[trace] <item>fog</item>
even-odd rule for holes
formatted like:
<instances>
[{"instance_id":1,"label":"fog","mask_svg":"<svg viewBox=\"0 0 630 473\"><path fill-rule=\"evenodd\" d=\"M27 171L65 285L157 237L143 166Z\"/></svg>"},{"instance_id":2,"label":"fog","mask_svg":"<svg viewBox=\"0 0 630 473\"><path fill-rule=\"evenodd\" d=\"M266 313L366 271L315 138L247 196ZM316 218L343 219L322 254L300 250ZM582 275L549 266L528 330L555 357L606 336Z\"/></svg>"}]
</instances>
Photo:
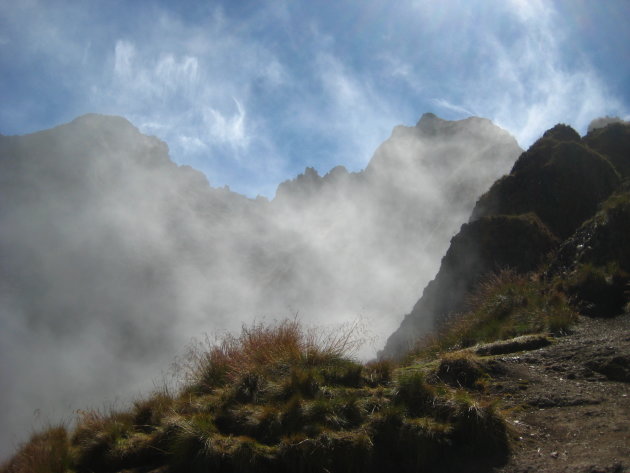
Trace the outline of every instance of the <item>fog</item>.
<instances>
[{"instance_id":1,"label":"fog","mask_svg":"<svg viewBox=\"0 0 630 473\"><path fill-rule=\"evenodd\" d=\"M166 143L142 134L124 118L88 115L60 127L30 135L0 138L0 346L3 420L0 435L0 457L7 456L29 432L47 422L70 421L76 409L95 408L118 402L123 405L159 383L175 357L182 354L192 338L239 330L243 323L297 317L307 325L332 326L361 319L366 343L356 356L361 359L371 359L421 295L423 287L434 276L451 237L467 219L478 196L498 177L507 172L521 151L513 137L487 120L475 118L450 123L427 113L415 127L397 126L363 171L351 173L339 166L322 176L313 168L279 186L275 199L249 199L226 188L213 188L199 171L172 163Z\"/></svg>"}]
</instances>

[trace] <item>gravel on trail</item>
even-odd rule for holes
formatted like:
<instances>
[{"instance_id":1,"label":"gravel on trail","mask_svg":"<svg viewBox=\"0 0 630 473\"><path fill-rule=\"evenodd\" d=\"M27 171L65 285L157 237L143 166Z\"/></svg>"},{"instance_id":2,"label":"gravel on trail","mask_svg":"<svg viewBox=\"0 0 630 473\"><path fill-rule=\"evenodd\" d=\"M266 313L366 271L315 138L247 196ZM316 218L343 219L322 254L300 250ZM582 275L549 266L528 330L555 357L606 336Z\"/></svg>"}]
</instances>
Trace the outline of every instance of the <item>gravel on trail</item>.
<instances>
[{"instance_id":1,"label":"gravel on trail","mask_svg":"<svg viewBox=\"0 0 630 473\"><path fill-rule=\"evenodd\" d=\"M493 379L488 394L500 399L499 407L505 412L513 440L512 456L508 464L493 470L497 473L617 473L630 472L630 313L610 319L582 317L569 334L558 338L551 344L541 348L496 356L487 361Z\"/></svg>"}]
</instances>

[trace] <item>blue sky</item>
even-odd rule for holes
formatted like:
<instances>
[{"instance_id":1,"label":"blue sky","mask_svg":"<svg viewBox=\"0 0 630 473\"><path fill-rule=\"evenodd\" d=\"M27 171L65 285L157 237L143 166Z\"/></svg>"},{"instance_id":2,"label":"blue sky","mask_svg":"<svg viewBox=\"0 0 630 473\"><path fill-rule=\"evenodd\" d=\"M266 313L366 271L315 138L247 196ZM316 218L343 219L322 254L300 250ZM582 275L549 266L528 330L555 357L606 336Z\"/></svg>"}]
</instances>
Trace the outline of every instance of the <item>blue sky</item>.
<instances>
[{"instance_id":1,"label":"blue sky","mask_svg":"<svg viewBox=\"0 0 630 473\"><path fill-rule=\"evenodd\" d=\"M23 134L63 123L88 112L124 115L144 132L158 136L169 144L172 159L204 171L213 187L226 185L249 196L274 195L277 184L313 165L322 174L341 163L351 170L363 169L374 151L397 124L413 125L427 110L449 120L474 115L486 117L510 131L524 148L554 123L567 122L583 134L590 119L607 114L630 118L630 3L626 0L511 0L289 1L120 1L0 0L0 134Z\"/></svg>"}]
</instances>

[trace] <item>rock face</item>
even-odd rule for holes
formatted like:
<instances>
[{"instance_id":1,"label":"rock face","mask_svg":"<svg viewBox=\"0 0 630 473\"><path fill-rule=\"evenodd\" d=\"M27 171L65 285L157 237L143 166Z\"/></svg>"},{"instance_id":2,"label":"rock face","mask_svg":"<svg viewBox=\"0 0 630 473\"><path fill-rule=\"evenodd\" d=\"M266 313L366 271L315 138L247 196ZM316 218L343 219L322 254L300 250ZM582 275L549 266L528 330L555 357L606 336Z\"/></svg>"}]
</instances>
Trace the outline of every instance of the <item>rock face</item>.
<instances>
[{"instance_id":1,"label":"rock face","mask_svg":"<svg viewBox=\"0 0 630 473\"><path fill-rule=\"evenodd\" d=\"M375 333L391 333L398 324L398 317L412 307L418 292L435 272L452 236L469 215L476 197L510 166L521 151L512 137L487 120L472 118L452 123L427 114L413 127L397 127L363 172L351 173L339 166L320 178L315 168L279 186L275 200L251 200L225 189L213 188L199 171L172 163L165 143L143 135L123 118L89 115L54 129L24 136L0 137L0 262L0 354L4 360L24 360L19 368L2 375L3 395L11 415L2 430L31 425L28 417L33 411L58 412L58 406L77 405L73 400L96 403L139 391L136 379L150 380L194 336L226 330L237 331L242 323L255 319L299 316L304 320L324 324L354 320L360 315L367 317ZM12 440L2 436L0 445L10 445ZM70 368L63 361L80 360Z\"/></svg>"},{"instance_id":2,"label":"rock face","mask_svg":"<svg viewBox=\"0 0 630 473\"><path fill-rule=\"evenodd\" d=\"M626 178L630 177L630 159L628 159L628 149L630 149L630 125L627 122L623 123L613 123L607 126L594 129L588 133L583 142L590 148L607 157L622 177Z\"/></svg>"},{"instance_id":3,"label":"rock face","mask_svg":"<svg viewBox=\"0 0 630 473\"><path fill-rule=\"evenodd\" d=\"M472 220L488 215L507 214L519 214L529 212L535 212L544 224L557 236L564 239L573 233L581 223L594 214L598 204L610 195L620 182L620 176L609 160L583 143L575 131L564 125L558 125L550 130L527 151L520 156L510 174L497 181L479 200L472 214Z\"/></svg>"},{"instance_id":4,"label":"rock face","mask_svg":"<svg viewBox=\"0 0 630 473\"><path fill-rule=\"evenodd\" d=\"M590 281L595 276L583 276L587 282L574 286L584 300L595 299L591 312L618 313L624 300L623 291L628 280L622 274L628 271L628 247L625 236L629 234L628 193L622 183L630 158L630 125L617 123L593 130L583 139L572 129L564 125L555 126L518 158L510 174L499 179L478 201L468 224L463 225L458 235L453 238L435 279L428 284L422 296L396 332L391 335L381 355L387 357L399 356L411 347L420 336L440 325L452 315L465 310L466 296L484 276L499 269L508 267L518 272L529 272L548 258L548 253L563 241L554 264L563 267L565 272L578 270L579 265L589 264L599 266L615 262L622 267L615 274L601 277L594 286ZM613 302L614 309L601 304L602 297ZM604 208L595 218L599 205ZM598 298L590 293L605 294Z\"/></svg>"},{"instance_id":5,"label":"rock face","mask_svg":"<svg viewBox=\"0 0 630 473\"><path fill-rule=\"evenodd\" d=\"M599 267L614 263L619 266L620 270L630 272L630 248L627 237L630 231L630 183L626 182L619 190L603 203L599 212L592 218L588 220L569 238L560 247L552 265L553 271L565 271L580 264L591 264Z\"/></svg>"}]
</instances>

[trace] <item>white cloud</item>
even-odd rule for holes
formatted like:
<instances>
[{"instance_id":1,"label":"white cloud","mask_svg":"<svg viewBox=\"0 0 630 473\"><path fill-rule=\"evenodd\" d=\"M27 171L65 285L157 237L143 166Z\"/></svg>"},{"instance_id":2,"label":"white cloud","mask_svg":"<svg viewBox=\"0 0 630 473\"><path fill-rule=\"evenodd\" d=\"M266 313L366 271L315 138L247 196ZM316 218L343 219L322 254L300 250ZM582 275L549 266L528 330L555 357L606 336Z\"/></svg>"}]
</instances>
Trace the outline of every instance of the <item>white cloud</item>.
<instances>
[{"instance_id":1,"label":"white cloud","mask_svg":"<svg viewBox=\"0 0 630 473\"><path fill-rule=\"evenodd\" d=\"M230 116L226 116L218 110L207 106L203 113L204 121L209 128L212 139L220 143L228 144L236 148L240 148L247 147L250 139L246 132L245 125L246 112L240 102L235 98L233 99L237 109L235 113Z\"/></svg>"},{"instance_id":2,"label":"white cloud","mask_svg":"<svg viewBox=\"0 0 630 473\"><path fill-rule=\"evenodd\" d=\"M130 42L123 40L117 40L115 47L114 74L122 80L128 80L133 78L133 63L136 52L135 46Z\"/></svg>"},{"instance_id":3,"label":"white cloud","mask_svg":"<svg viewBox=\"0 0 630 473\"><path fill-rule=\"evenodd\" d=\"M208 148L207 144L202 140L196 136L192 136L180 135L178 139L178 144L186 153L195 154L202 152L207 152Z\"/></svg>"},{"instance_id":4,"label":"white cloud","mask_svg":"<svg viewBox=\"0 0 630 473\"><path fill-rule=\"evenodd\" d=\"M540 0L509 0L506 2L513 10L513 11L519 18L523 22L532 22L537 23L549 16L551 11L550 9L549 2L544 2Z\"/></svg>"},{"instance_id":5,"label":"white cloud","mask_svg":"<svg viewBox=\"0 0 630 473\"><path fill-rule=\"evenodd\" d=\"M494 88L485 95L472 94L467 101L474 109L481 110L512 131L522 145L528 146L546 129L559 122L566 122L583 132L591 119L611 109L618 109L619 104L606 94L606 86L593 69L584 61L579 61L579 51L572 52L578 57L570 59L575 63L569 67L566 56L567 50L561 23L557 13L550 8L548 3L513 0L514 11L521 33L512 46L505 46L496 37L488 38L487 45L496 61L488 68L489 77L494 79Z\"/></svg>"},{"instance_id":6,"label":"white cloud","mask_svg":"<svg viewBox=\"0 0 630 473\"><path fill-rule=\"evenodd\" d=\"M461 115L476 114L491 119L514 134L522 146L527 147L547 129L559 122L567 123L583 133L592 117L608 114L621 114L619 102L608 95L606 85L587 61L582 59L579 51L572 48L563 20L550 2L511 0L499 8L489 9L490 14L483 18L479 16L477 20L482 21L475 30L449 32L452 42L464 44L473 42L474 59L468 58L467 48L446 53L442 59L458 67L455 71L467 71L461 75L455 72L456 82L445 76L443 85L433 85L438 90L432 103Z\"/></svg>"},{"instance_id":7,"label":"white cloud","mask_svg":"<svg viewBox=\"0 0 630 473\"><path fill-rule=\"evenodd\" d=\"M328 163L330 168L341 163L355 170L363 169L378 145L388 136L394 124L398 123L394 110L380 92L374 89L370 77L363 76L344 64L342 60L330 52L321 52L316 59L317 76L315 77L321 86L322 94L306 105L308 109L303 121L319 130L327 138L335 140L336 154L329 157L333 162ZM330 169L321 169L324 173Z\"/></svg>"},{"instance_id":8,"label":"white cloud","mask_svg":"<svg viewBox=\"0 0 630 473\"><path fill-rule=\"evenodd\" d=\"M197 58L185 55L179 61L173 54L166 54L160 59L155 67L155 75L161 82L164 88L170 90L174 90L179 87L185 87L194 85L198 78L198 62Z\"/></svg>"},{"instance_id":9,"label":"white cloud","mask_svg":"<svg viewBox=\"0 0 630 473\"><path fill-rule=\"evenodd\" d=\"M237 30L218 8L212 14L197 23L191 24L164 10L154 13L153 21L147 21L131 36L117 39L111 50L110 70L98 82L91 97L93 108L102 112L123 115L138 125L142 131L158 136L170 145L171 155L176 161L193 165L207 173L213 185L234 184L240 191L255 195L262 186L249 192L247 180L253 176L263 180L262 168L269 175L276 175L279 165L276 149L277 129L269 124L270 117L251 114L253 100L259 100L260 95L253 95L254 88L261 94L293 86L290 71L275 54L262 43L251 37L246 21ZM243 159L252 143L256 144L256 160ZM228 175L236 175L240 182L227 182Z\"/></svg>"},{"instance_id":10,"label":"white cloud","mask_svg":"<svg viewBox=\"0 0 630 473\"><path fill-rule=\"evenodd\" d=\"M464 116L475 115L474 112L462 106L453 103L443 98L436 98L431 101L439 108L455 112Z\"/></svg>"}]
</instances>

